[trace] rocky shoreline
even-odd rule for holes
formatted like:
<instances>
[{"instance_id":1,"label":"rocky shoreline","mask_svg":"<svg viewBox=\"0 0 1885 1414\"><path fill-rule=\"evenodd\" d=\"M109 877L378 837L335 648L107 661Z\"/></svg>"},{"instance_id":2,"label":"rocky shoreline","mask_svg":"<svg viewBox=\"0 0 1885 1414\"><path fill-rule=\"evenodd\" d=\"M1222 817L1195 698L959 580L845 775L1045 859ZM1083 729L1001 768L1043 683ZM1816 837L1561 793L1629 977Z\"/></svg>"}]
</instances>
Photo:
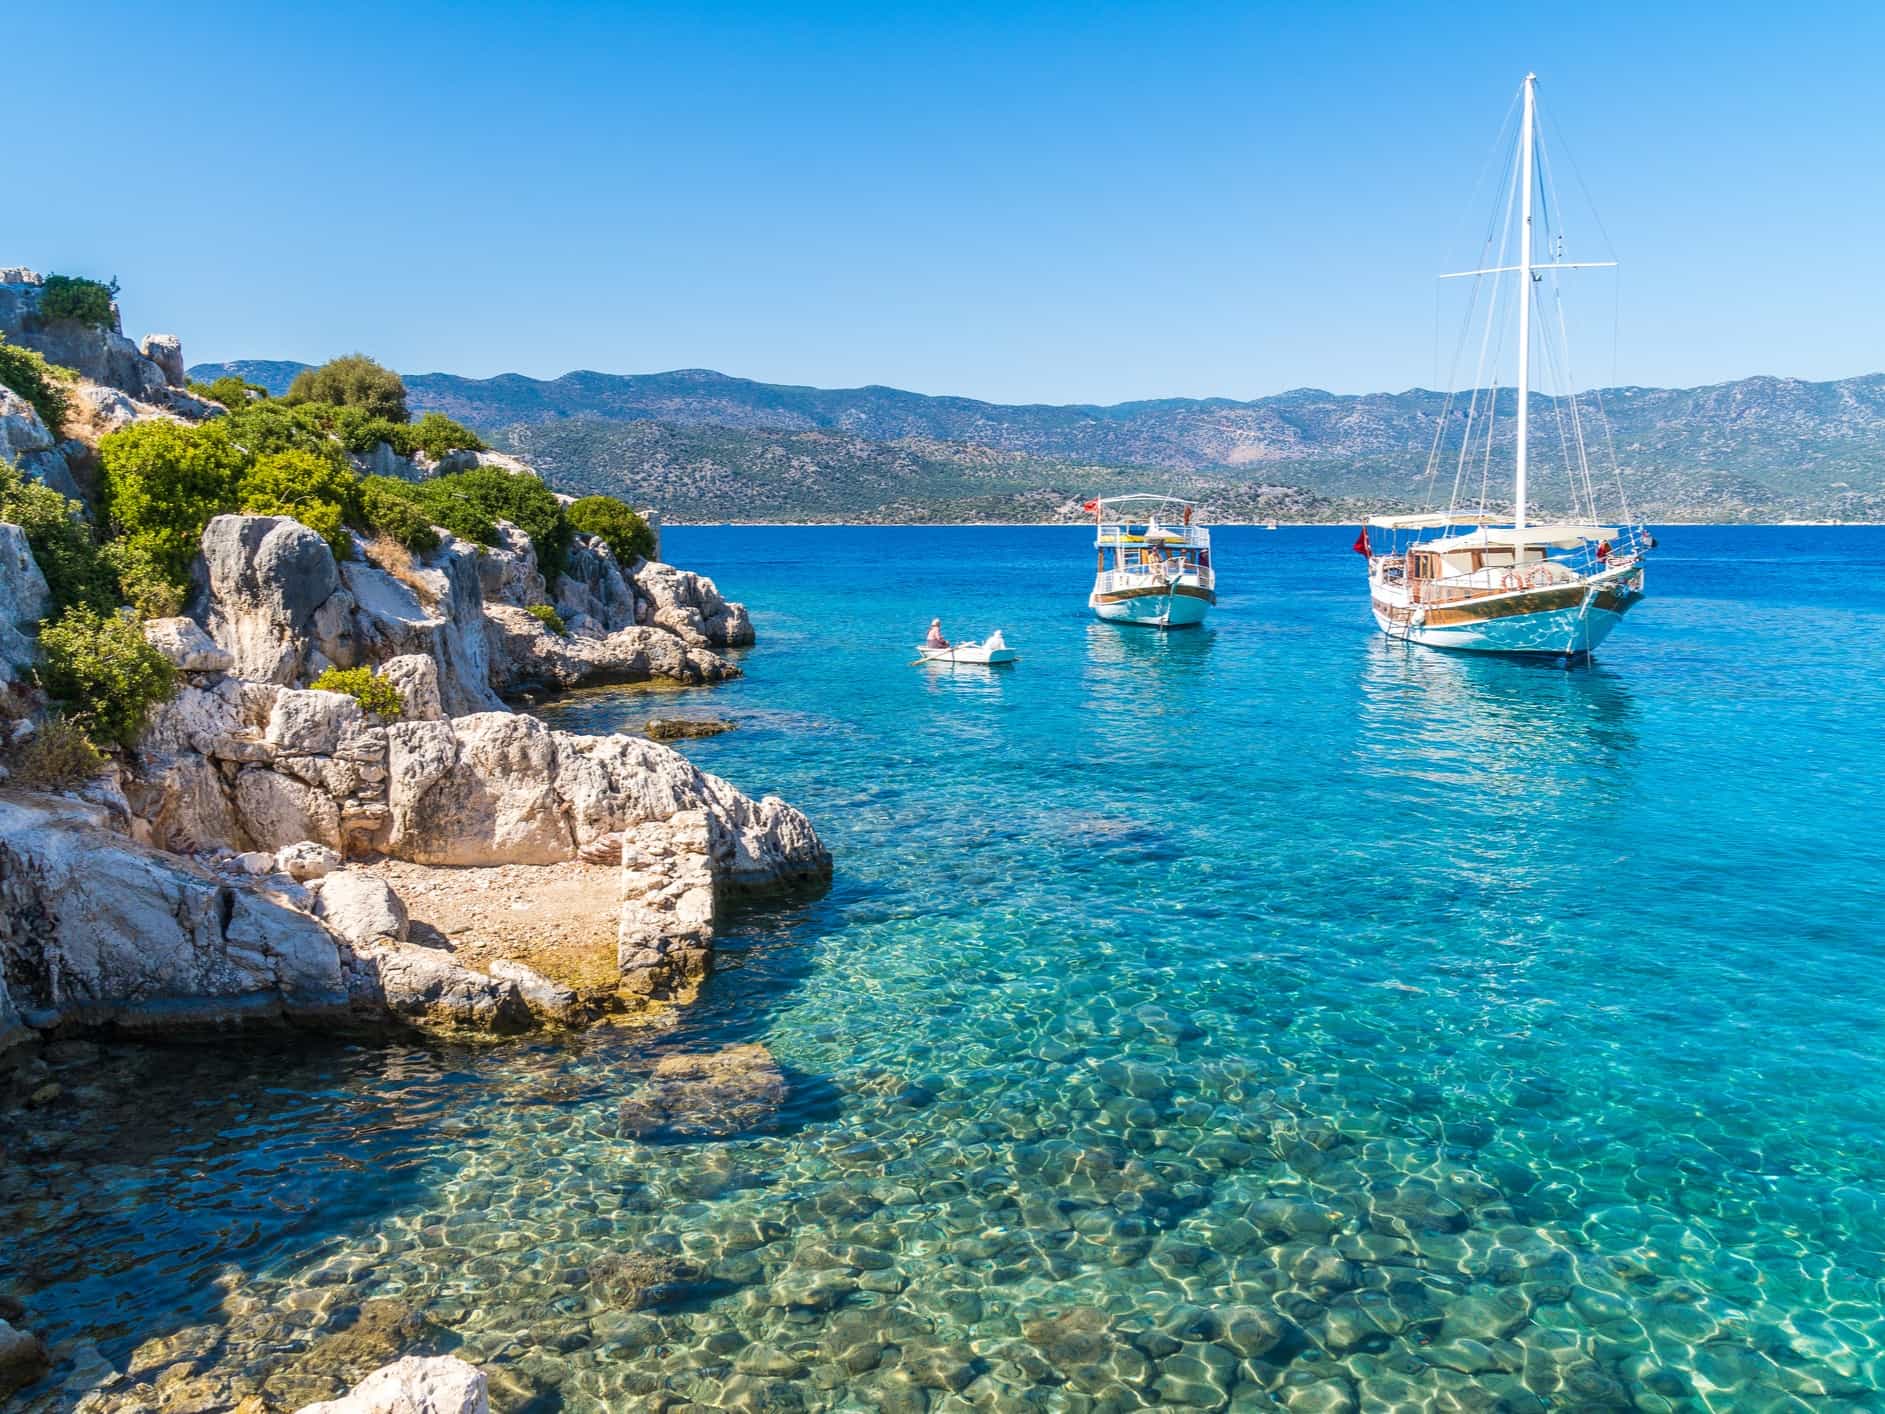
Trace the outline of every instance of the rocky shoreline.
<instances>
[{"instance_id":1,"label":"rocky shoreline","mask_svg":"<svg viewBox=\"0 0 1885 1414\"><path fill-rule=\"evenodd\" d=\"M724 892L821 880L831 861L808 819L779 799L754 800L651 739L558 733L507 704L581 686L641 682L700 687L739 675L727 653L754 642L750 616L705 578L650 558L622 564L601 536L575 533L547 578L530 534L501 519L488 546L440 529L423 552L354 532L338 543L288 515L220 514L206 525L184 614L143 621L143 635L173 672L176 690L97 780L48 795L0 780L0 1049L102 1029L131 1035L272 1019L314 1026L389 1022L480 1036L567 1025L688 999L710 969L714 918ZM24 398L0 388L0 458L93 516L99 435L140 421L205 422L225 409L185 388L180 340L163 334L134 345L117 328L35 317L45 282L18 268L0 270L0 336L70 365L77 435L58 440ZM5 657L3 741L18 747L46 721L33 680L37 632L51 605L48 582L19 528L0 524L0 657ZM390 718L313 684L326 670L365 668L398 694ZM555 899L549 944L525 926L494 928L477 906L496 876L520 924ZM354 460L360 472L420 476L442 470L424 456L401 460L386 443ZM534 478L514 457L452 452L455 461Z\"/></svg>"}]
</instances>

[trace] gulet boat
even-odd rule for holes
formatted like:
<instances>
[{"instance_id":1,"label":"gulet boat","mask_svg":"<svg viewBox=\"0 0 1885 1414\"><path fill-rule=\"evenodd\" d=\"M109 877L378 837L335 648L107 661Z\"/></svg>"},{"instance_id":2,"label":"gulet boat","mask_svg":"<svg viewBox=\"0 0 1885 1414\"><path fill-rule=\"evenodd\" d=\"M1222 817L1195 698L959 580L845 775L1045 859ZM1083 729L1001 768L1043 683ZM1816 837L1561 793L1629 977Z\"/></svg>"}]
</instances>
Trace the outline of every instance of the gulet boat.
<instances>
[{"instance_id":1,"label":"gulet boat","mask_svg":"<svg viewBox=\"0 0 1885 1414\"><path fill-rule=\"evenodd\" d=\"M1098 617L1109 622L1167 628L1201 624L1216 596L1209 529L1197 522L1195 504L1177 497L1141 494L1087 501L1084 508L1095 516L1096 576L1088 603Z\"/></svg>"},{"instance_id":2,"label":"gulet boat","mask_svg":"<svg viewBox=\"0 0 1885 1414\"><path fill-rule=\"evenodd\" d=\"M1615 525L1601 524L1590 461L1593 449L1611 447L1599 398L1585 402L1568 387L1570 365L1557 283L1559 272L1612 266L1615 261L1565 262L1562 234L1552 235L1548 259L1535 259L1534 218L1537 179L1536 76L1524 78L1517 150L1501 226L1488 238L1486 267L1441 277L1476 279L1473 304L1487 319L1470 396L1448 395L1428 463L1429 504L1436 502L1442 461L1454 461L1453 487L1445 510L1370 517L1354 545L1367 559L1372 612L1381 631L1394 638L1438 648L1575 657L1591 654L1644 596L1644 556L1656 543L1643 526L1631 524L1621 476L1609 458L1620 517ZM1543 359L1567 390L1551 394L1546 408L1569 479L1570 517L1536 524L1530 515L1533 314L1544 324ZM1498 383L1485 372L1515 304L1517 365L1510 517L1493 514L1488 501ZM1388 549L1378 553L1370 531L1387 532ZM1476 506L1463 493L1479 483Z\"/></svg>"}]
</instances>

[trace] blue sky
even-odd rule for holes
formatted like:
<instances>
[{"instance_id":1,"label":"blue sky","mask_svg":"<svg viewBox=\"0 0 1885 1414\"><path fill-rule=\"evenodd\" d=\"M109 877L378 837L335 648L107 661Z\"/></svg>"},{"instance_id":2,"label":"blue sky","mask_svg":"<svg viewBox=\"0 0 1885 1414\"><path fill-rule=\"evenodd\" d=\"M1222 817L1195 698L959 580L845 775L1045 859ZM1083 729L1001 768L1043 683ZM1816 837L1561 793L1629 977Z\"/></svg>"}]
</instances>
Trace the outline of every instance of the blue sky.
<instances>
[{"instance_id":1,"label":"blue sky","mask_svg":"<svg viewBox=\"0 0 1885 1414\"><path fill-rule=\"evenodd\" d=\"M1436 273L1469 261L1487 203L1468 201L1520 76L1532 67L1624 265L1620 276L1589 276L1584 381L1695 384L1766 372L1822 379L1885 369L1885 125L1878 73L1885 7L1853 5L1025 5L503 5L30 5L7 19L12 126L41 194L0 215L0 263L120 278L128 332L177 331L190 359L327 356L360 348L405 371L626 372L701 366L771 381L844 386L871 382L1008 401L1106 401L1174 395L1257 396L1300 385L1363 392L1436 382Z\"/></svg>"}]
</instances>

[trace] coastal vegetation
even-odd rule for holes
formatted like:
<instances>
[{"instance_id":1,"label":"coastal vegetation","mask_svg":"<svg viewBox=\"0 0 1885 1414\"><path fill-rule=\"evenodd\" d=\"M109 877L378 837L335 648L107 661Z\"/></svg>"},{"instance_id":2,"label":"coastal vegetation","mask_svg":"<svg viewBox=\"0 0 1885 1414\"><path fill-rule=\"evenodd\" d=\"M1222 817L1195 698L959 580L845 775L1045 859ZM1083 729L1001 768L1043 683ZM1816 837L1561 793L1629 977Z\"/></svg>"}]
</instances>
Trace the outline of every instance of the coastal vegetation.
<instances>
[{"instance_id":1,"label":"coastal vegetation","mask_svg":"<svg viewBox=\"0 0 1885 1414\"><path fill-rule=\"evenodd\" d=\"M28 534L62 542L72 568L66 602L114 600L148 613L174 612L184 596L203 530L216 515L232 512L287 515L317 531L342 559L352 553L352 532L388 537L413 552L425 553L438 545L437 526L484 546L497 544L497 520L510 520L533 538L543 573L553 579L562 567L575 527L555 495L535 476L485 464L415 480L361 473L352 459L387 441L398 456L438 463L451 454L486 451L483 440L442 414L428 413L415 423L389 420L384 411L404 404L390 392L380 367L356 355L310 372L300 398L274 399L231 377L200 386L242 401L227 415L195 426L165 419L146 419L105 436L99 443L100 499L109 539L87 559L76 544L89 530L55 531L49 511L40 509ZM652 549L652 534L628 506L606 499L585 514L628 535L639 525ZM310 391L356 399L351 404L313 400Z\"/></svg>"},{"instance_id":2,"label":"coastal vegetation","mask_svg":"<svg viewBox=\"0 0 1885 1414\"><path fill-rule=\"evenodd\" d=\"M404 712L404 699L397 686L367 666L344 668L330 667L317 676L310 685L312 689L342 693L350 697L366 711L384 720L397 720Z\"/></svg>"},{"instance_id":3,"label":"coastal vegetation","mask_svg":"<svg viewBox=\"0 0 1885 1414\"><path fill-rule=\"evenodd\" d=\"M72 320L98 328L109 328L114 322L113 305L119 289L116 279L106 283L91 279L50 273L45 277L38 303L38 316L43 320Z\"/></svg>"},{"instance_id":4,"label":"coastal vegetation","mask_svg":"<svg viewBox=\"0 0 1885 1414\"><path fill-rule=\"evenodd\" d=\"M639 558L653 558L656 550L655 534L645 518L615 497L604 495L590 495L578 499L567 507L568 520L577 531L598 536L606 542L618 561L624 564L632 564Z\"/></svg>"},{"instance_id":5,"label":"coastal vegetation","mask_svg":"<svg viewBox=\"0 0 1885 1414\"><path fill-rule=\"evenodd\" d=\"M363 354L351 354L298 374L285 393L285 401L291 404L319 404L356 410L395 423L406 423L408 415L405 385L398 375Z\"/></svg>"},{"instance_id":6,"label":"coastal vegetation","mask_svg":"<svg viewBox=\"0 0 1885 1414\"><path fill-rule=\"evenodd\" d=\"M69 610L43 627L38 638L42 659L37 671L40 685L53 700L64 707L68 718L98 747L134 745L153 708L175 693L175 670L148 641L135 618L80 605Z\"/></svg>"},{"instance_id":7,"label":"coastal vegetation","mask_svg":"<svg viewBox=\"0 0 1885 1414\"><path fill-rule=\"evenodd\" d=\"M37 352L6 341L4 335L0 335L0 384L27 400L54 436L62 435L68 415L68 387L78 377L73 370L51 364Z\"/></svg>"}]
</instances>

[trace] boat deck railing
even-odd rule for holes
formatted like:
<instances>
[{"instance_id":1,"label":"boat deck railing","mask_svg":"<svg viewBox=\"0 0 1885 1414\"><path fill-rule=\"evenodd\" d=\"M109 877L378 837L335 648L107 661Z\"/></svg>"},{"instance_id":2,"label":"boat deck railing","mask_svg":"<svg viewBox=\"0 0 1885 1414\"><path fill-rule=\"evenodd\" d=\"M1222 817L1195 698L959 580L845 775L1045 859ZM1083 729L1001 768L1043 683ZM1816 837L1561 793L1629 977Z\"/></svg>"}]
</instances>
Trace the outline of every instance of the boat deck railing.
<instances>
[{"instance_id":1,"label":"boat deck railing","mask_svg":"<svg viewBox=\"0 0 1885 1414\"><path fill-rule=\"evenodd\" d=\"M1170 549L1208 549L1210 545L1210 533L1207 527L1192 525L1170 527L1160 526L1165 535L1177 538L1147 541L1145 537L1146 524L1101 524L1096 534L1095 546L1132 548L1150 544L1162 545Z\"/></svg>"},{"instance_id":2,"label":"boat deck railing","mask_svg":"<svg viewBox=\"0 0 1885 1414\"><path fill-rule=\"evenodd\" d=\"M1404 556L1383 557L1379 577L1385 583L1401 584L1407 591L1410 602L1424 604L1449 603L1501 594L1577 585L1601 573L1626 569L1639 562L1636 554L1614 553L1601 562L1592 557L1588 566L1574 560L1550 559L1504 566L1488 566L1462 574L1438 579L1406 580Z\"/></svg>"},{"instance_id":3,"label":"boat deck railing","mask_svg":"<svg viewBox=\"0 0 1885 1414\"><path fill-rule=\"evenodd\" d=\"M1094 592L1106 593L1126 589L1152 587L1163 588L1169 583L1159 571L1147 569L1130 569L1125 571L1109 570L1100 572L1096 577ZM1210 567L1187 566L1177 582L1207 589L1214 589L1214 574Z\"/></svg>"}]
</instances>

